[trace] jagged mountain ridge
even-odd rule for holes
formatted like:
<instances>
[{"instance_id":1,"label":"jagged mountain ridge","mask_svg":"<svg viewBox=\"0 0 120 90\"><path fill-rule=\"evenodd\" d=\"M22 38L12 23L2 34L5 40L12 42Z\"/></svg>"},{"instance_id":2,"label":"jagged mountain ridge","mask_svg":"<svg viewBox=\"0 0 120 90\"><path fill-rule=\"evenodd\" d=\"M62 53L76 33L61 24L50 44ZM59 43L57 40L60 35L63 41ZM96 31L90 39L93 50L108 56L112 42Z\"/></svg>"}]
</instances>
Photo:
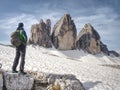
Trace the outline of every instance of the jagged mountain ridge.
<instances>
[{"instance_id":1,"label":"jagged mountain ridge","mask_svg":"<svg viewBox=\"0 0 120 90\"><path fill-rule=\"evenodd\" d=\"M75 24L70 15L71 14L64 14L64 15L54 26L52 31L52 35L50 32L51 32L51 23L49 18L49 22L45 24L46 23L42 22L44 24L40 24L42 23L36 25L36 24L31 27L31 34L29 42L31 44L36 44L47 48L51 48L53 43L53 46L57 49L62 50L66 50L81 49L88 52L89 53L94 54L98 54L102 52L107 55L111 55L111 54L118 57L119 56L120 56L116 51L109 51L106 44L105 44L100 40L100 36L98 32L94 28L91 24L85 24L85 25L81 31L80 30L78 37L77 34L77 30ZM45 28L42 28L43 27Z\"/></svg>"}]
</instances>

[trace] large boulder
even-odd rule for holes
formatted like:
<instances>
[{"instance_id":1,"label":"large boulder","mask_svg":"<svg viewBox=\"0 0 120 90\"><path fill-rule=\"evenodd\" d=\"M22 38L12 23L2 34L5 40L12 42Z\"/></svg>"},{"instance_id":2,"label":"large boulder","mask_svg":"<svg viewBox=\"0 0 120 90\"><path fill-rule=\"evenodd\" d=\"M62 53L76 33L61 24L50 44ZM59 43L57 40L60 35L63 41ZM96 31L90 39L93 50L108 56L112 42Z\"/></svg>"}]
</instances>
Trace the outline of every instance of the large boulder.
<instances>
[{"instance_id":1,"label":"large boulder","mask_svg":"<svg viewBox=\"0 0 120 90\"><path fill-rule=\"evenodd\" d=\"M53 44L55 47L56 48L62 50L70 50L75 49L75 42L77 33L76 28L76 27L73 20L72 20L70 15L69 14L65 14L55 25L53 29L52 36L52 40Z\"/></svg>"},{"instance_id":2,"label":"large boulder","mask_svg":"<svg viewBox=\"0 0 120 90\"><path fill-rule=\"evenodd\" d=\"M77 38L76 45L77 48L80 49L81 49L88 52L89 53L93 54L97 54L101 52L102 52L108 55L109 53L109 52L106 45L101 42L100 39L100 35L98 33L91 24L87 23L89 24L85 24L85 26L83 28L80 32Z\"/></svg>"},{"instance_id":3,"label":"large boulder","mask_svg":"<svg viewBox=\"0 0 120 90\"><path fill-rule=\"evenodd\" d=\"M69 74L63 75L55 74L51 74L39 72L34 72L30 71L26 72L29 74L23 75L22 75L18 73L19 74L15 73L17 74L14 73L2 71L2 73L0 73L0 90L85 90L81 82L73 75Z\"/></svg>"},{"instance_id":4,"label":"large boulder","mask_svg":"<svg viewBox=\"0 0 120 90\"><path fill-rule=\"evenodd\" d=\"M54 74L47 74L43 73L31 72L31 75L35 78L35 82L34 85L33 90L85 90L81 82L77 79L76 78L74 75L70 75L68 74L64 75Z\"/></svg>"},{"instance_id":5,"label":"large boulder","mask_svg":"<svg viewBox=\"0 0 120 90\"><path fill-rule=\"evenodd\" d=\"M31 77L26 75L13 74L13 73L4 72L4 78L5 86L6 90L31 90L33 88L34 82L34 78Z\"/></svg>"},{"instance_id":6,"label":"large boulder","mask_svg":"<svg viewBox=\"0 0 120 90\"><path fill-rule=\"evenodd\" d=\"M51 85L47 87L47 90L85 90L82 84L77 80L70 80L60 79L56 79L56 80L53 85L52 83Z\"/></svg>"},{"instance_id":7,"label":"large boulder","mask_svg":"<svg viewBox=\"0 0 120 90\"><path fill-rule=\"evenodd\" d=\"M33 44L41 46L48 48L52 47L51 38L50 34L51 32L51 23L50 19L47 19L45 24L44 22L41 18L41 20L39 24L36 24L32 25L30 35L29 44Z\"/></svg>"}]
</instances>

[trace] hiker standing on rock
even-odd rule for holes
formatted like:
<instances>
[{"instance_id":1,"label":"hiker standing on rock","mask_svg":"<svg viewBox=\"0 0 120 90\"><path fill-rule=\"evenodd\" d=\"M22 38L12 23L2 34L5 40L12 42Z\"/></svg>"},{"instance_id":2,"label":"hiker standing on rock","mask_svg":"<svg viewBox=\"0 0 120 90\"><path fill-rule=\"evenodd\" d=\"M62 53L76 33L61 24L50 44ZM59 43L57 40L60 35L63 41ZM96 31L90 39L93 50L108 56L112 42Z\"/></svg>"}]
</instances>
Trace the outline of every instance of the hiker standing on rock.
<instances>
[{"instance_id":1,"label":"hiker standing on rock","mask_svg":"<svg viewBox=\"0 0 120 90\"><path fill-rule=\"evenodd\" d=\"M13 64L12 69L13 74L14 73L18 73L18 71L16 69L18 65L20 57L21 56L20 68L19 72L22 74L26 74L26 72L24 72L25 59L26 49L27 41L27 37L26 33L24 29L24 24L23 23L19 23L18 26L18 27L16 31L20 34L18 34L21 42L19 46L16 46L16 53Z\"/></svg>"}]
</instances>

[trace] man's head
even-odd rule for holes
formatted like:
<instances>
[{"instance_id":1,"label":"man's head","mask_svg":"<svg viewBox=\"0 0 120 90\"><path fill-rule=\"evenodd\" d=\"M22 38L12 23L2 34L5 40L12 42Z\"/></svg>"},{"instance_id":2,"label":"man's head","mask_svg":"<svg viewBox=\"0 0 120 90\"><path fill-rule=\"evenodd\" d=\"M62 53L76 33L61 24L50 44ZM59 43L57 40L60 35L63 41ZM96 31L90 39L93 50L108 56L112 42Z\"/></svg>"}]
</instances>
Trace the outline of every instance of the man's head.
<instances>
[{"instance_id":1,"label":"man's head","mask_svg":"<svg viewBox=\"0 0 120 90\"><path fill-rule=\"evenodd\" d=\"M19 28L24 26L24 24L23 23L19 23L18 26Z\"/></svg>"}]
</instances>

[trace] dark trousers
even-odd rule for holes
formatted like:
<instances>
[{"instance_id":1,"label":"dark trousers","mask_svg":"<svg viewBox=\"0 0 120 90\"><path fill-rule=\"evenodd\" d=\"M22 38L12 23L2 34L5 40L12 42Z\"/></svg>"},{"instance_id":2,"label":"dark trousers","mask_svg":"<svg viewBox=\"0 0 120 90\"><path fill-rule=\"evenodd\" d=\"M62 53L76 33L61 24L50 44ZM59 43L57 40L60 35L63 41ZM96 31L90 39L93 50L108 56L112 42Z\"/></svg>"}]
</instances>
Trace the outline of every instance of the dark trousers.
<instances>
[{"instance_id":1,"label":"dark trousers","mask_svg":"<svg viewBox=\"0 0 120 90\"><path fill-rule=\"evenodd\" d=\"M26 45L25 47L22 43L19 47L16 47L16 53L13 64L12 70L15 71L18 65L20 56L21 56L20 69L20 71L24 71L25 59L26 49Z\"/></svg>"}]
</instances>

